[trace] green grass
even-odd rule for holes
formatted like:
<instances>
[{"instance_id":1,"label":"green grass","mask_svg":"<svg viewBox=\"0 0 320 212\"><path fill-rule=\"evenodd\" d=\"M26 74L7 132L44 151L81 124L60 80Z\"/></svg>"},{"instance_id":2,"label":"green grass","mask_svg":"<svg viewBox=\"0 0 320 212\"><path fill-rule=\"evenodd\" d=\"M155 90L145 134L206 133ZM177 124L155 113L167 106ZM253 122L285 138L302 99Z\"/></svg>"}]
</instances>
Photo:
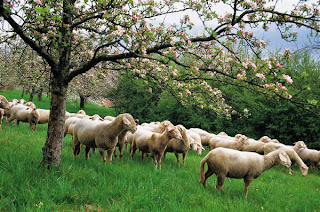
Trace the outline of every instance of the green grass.
<instances>
[{"instance_id":1,"label":"green grass","mask_svg":"<svg viewBox=\"0 0 320 212\"><path fill-rule=\"evenodd\" d=\"M320 203L319 199L320 189L320 171L310 171L307 177L303 177L296 166L293 170L293 176L288 176L288 170L279 166L267 171L253 181L250 187L247 201L244 197L244 185L243 180L226 178L224 189L226 193L222 194L215 189L216 177L212 176L208 180L206 190L199 182L199 163L207 152L206 150L201 157L191 151L188 155L185 166L178 166L173 154L168 154L162 163L162 170L155 169L150 160L142 161L137 151L132 161L125 150L123 163L116 159L111 165L107 164L103 165L98 153L91 153L88 162L84 158L84 151L82 150L76 161L73 157L71 136L67 135L64 140L61 167L49 169L39 167L42 155L42 150L46 137L47 125L39 125L36 132L30 131L27 123L21 123L19 127L15 126L6 126L3 122L0 136L0 211L320 211Z\"/></svg>"}]
</instances>

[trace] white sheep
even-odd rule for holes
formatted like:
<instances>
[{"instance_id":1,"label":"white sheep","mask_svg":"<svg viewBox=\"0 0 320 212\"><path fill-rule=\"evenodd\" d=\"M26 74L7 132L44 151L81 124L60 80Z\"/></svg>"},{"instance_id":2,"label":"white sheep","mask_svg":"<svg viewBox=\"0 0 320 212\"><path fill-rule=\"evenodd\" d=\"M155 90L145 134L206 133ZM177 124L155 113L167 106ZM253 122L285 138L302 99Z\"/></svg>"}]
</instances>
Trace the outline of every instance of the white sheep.
<instances>
[{"instance_id":1,"label":"white sheep","mask_svg":"<svg viewBox=\"0 0 320 212\"><path fill-rule=\"evenodd\" d=\"M50 112L50 110L44 109L38 109L40 115L38 124L39 123L40 124L44 124L49 122Z\"/></svg>"},{"instance_id":2,"label":"white sheep","mask_svg":"<svg viewBox=\"0 0 320 212\"><path fill-rule=\"evenodd\" d=\"M25 105L32 108L36 108L36 105L32 102L26 102Z\"/></svg>"},{"instance_id":3,"label":"white sheep","mask_svg":"<svg viewBox=\"0 0 320 212\"><path fill-rule=\"evenodd\" d=\"M263 148L266 143L271 142L271 139L269 137L265 136L264 136L259 139L260 140L248 139L247 145L240 145L242 146L238 149L241 151L254 152L261 154L264 154L264 152Z\"/></svg>"},{"instance_id":4,"label":"white sheep","mask_svg":"<svg viewBox=\"0 0 320 212\"><path fill-rule=\"evenodd\" d=\"M8 101L5 96L1 95L0 96L0 108L6 109L10 109L10 105Z\"/></svg>"},{"instance_id":5,"label":"white sheep","mask_svg":"<svg viewBox=\"0 0 320 212\"><path fill-rule=\"evenodd\" d=\"M298 154L300 157L305 163L306 164L314 169L317 168L319 169L320 167L320 151L313 149L303 148L298 151Z\"/></svg>"},{"instance_id":6,"label":"white sheep","mask_svg":"<svg viewBox=\"0 0 320 212\"><path fill-rule=\"evenodd\" d=\"M35 108L31 108L21 104L17 104L12 107L10 111L10 116L7 122L7 126L8 125L10 124L12 120L17 120L17 126L19 126L19 123L20 121L29 123L29 126L31 130L36 130L40 115L38 110Z\"/></svg>"},{"instance_id":7,"label":"white sheep","mask_svg":"<svg viewBox=\"0 0 320 212\"><path fill-rule=\"evenodd\" d=\"M193 132L198 133L201 139L201 144L204 146L209 146L209 142L210 140L215 134L210 133L202 129L198 128L190 128L189 130Z\"/></svg>"},{"instance_id":8,"label":"white sheep","mask_svg":"<svg viewBox=\"0 0 320 212\"><path fill-rule=\"evenodd\" d=\"M308 172L308 168L303 161L299 156L296 151L298 151L302 148L305 148L306 146L303 141L298 141L300 142L296 142L294 147L276 143L270 142L265 144L263 148L264 152L264 154L267 154L273 151L280 149L286 152L292 161L292 162L296 162L299 166L301 172L303 176L306 176ZM289 174L292 175L291 166L287 168L289 168Z\"/></svg>"},{"instance_id":9,"label":"white sheep","mask_svg":"<svg viewBox=\"0 0 320 212\"><path fill-rule=\"evenodd\" d=\"M137 130L135 134L134 133L133 141L130 147L130 152L132 159L137 148L138 149L143 153L151 153L151 157L156 167L159 163L159 167L161 170L161 159L163 155L169 141L169 140L173 138L182 139L182 137L177 127L173 126L168 126L164 131L163 133L159 133L148 131L150 130L141 129Z\"/></svg>"},{"instance_id":10,"label":"white sheep","mask_svg":"<svg viewBox=\"0 0 320 212\"><path fill-rule=\"evenodd\" d=\"M182 139L173 138L169 140L169 142L166 149L164 153L164 157L165 157L167 152L171 152L175 154L178 163L180 162L179 155L179 153L181 153L183 157L183 165L185 165L185 162L188 151L190 147L190 141L187 135L187 129L182 125L177 125L177 127L181 133Z\"/></svg>"},{"instance_id":11,"label":"white sheep","mask_svg":"<svg viewBox=\"0 0 320 212\"><path fill-rule=\"evenodd\" d=\"M187 134L188 137L190 141L190 145L193 150L197 152L198 155L201 155L203 150L205 150L202 145L202 143L201 138L199 134L190 130L186 130Z\"/></svg>"},{"instance_id":12,"label":"white sheep","mask_svg":"<svg viewBox=\"0 0 320 212\"><path fill-rule=\"evenodd\" d=\"M239 134L238 134L234 137L222 135L216 135L211 138L209 142L209 145L211 149L217 148L218 147L222 147L239 150L243 145L248 145L248 139L246 136Z\"/></svg>"},{"instance_id":13,"label":"white sheep","mask_svg":"<svg viewBox=\"0 0 320 212\"><path fill-rule=\"evenodd\" d=\"M274 151L266 155L261 155L257 153L251 152L242 152L237 150L220 147L210 151L201 161L200 166L200 184L201 182L205 188L206 186L206 180L214 173L217 177L217 181L216 188L223 192L223 186L225 177L240 179L244 179L245 185L245 197L247 198L248 189L252 180L258 177L265 171L279 164L280 163L288 167L292 165L289 156L282 150ZM204 173L204 166L206 162L208 166L208 170Z\"/></svg>"},{"instance_id":14,"label":"white sheep","mask_svg":"<svg viewBox=\"0 0 320 212\"><path fill-rule=\"evenodd\" d=\"M114 150L117 143L119 134L124 131L130 131L134 133L136 130L136 124L133 118L130 114L125 113L118 115L114 121L108 123L104 121L93 121L88 118L84 118L76 122L73 128L73 151L75 160L80 151L80 144L86 145L85 152L85 156L88 160L90 148L99 148L99 152L101 156L103 163L107 162L106 161L105 150L107 150L108 157L109 163L111 163Z\"/></svg>"}]
</instances>

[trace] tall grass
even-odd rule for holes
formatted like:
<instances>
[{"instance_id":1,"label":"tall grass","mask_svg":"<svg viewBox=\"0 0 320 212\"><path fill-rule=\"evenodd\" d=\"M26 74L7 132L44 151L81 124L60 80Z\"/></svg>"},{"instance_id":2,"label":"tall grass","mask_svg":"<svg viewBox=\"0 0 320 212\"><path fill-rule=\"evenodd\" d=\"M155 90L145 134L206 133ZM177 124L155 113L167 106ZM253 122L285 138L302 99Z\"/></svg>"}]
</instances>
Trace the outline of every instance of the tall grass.
<instances>
[{"instance_id":1,"label":"tall grass","mask_svg":"<svg viewBox=\"0 0 320 212\"><path fill-rule=\"evenodd\" d=\"M224 189L226 193L222 194L215 189L216 176L209 177L206 190L199 183L199 163L207 151L201 156L189 151L185 166L178 165L173 154L167 154L167 158L163 160L162 170L155 169L150 160L141 161L140 154L136 153L133 160L129 157L129 153L125 150L123 163L115 159L111 165L102 163L99 154L90 153L89 161L85 161L83 149L75 161L72 152L72 139L68 134L64 140L61 166L57 168L46 169L39 166L42 155L42 150L46 137L47 125L39 125L36 132L29 131L28 124L21 123L19 127L2 125L3 130L0 134L0 211L320 211L319 197L320 191L319 171L310 171L307 177L303 177L296 166L293 170L293 176L288 176L288 170L278 166L263 173L261 177L253 181L250 187L247 201L244 197L244 185L243 180L226 178Z\"/></svg>"}]
</instances>

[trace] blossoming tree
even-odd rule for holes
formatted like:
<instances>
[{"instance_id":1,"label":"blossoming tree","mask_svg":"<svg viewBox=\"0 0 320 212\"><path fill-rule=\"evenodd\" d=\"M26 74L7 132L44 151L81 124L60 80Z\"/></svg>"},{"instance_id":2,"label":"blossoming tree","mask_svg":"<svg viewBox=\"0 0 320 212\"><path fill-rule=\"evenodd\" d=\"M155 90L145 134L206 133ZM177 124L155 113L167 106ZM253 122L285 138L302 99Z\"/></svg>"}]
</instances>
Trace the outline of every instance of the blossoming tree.
<instances>
[{"instance_id":1,"label":"blossoming tree","mask_svg":"<svg viewBox=\"0 0 320 212\"><path fill-rule=\"evenodd\" d=\"M43 165L60 165L65 115L65 99L68 85L73 78L88 71L104 61L108 64L108 68L121 71L132 71L143 77L147 75L174 93L182 102L212 109L218 113L231 113L232 107L226 104L220 90L210 86L210 80L232 83L238 86L247 86L259 91L294 101L287 88L293 81L285 72L285 67L276 58L262 58L261 51L267 44L254 34L255 29L263 29L267 31L272 24L277 26L283 38L290 39L296 36L293 27L304 27L315 33L320 32L319 15L319 1L295 1L291 11L283 11L278 6L279 0L180 0L80 0L0 0L1 34L1 42L11 42L16 39L20 39L28 45L44 59L50 68L51 110L46 142L43 148ZM240 57L239 52L242 46L248 46L254 59ZM200 21L196 28L202 33L195 35L192 30L196 19ZM284 57L288 57L290 52L285 50ZM167 24L166 17L170 17L171 24ZM180 15L188 12L193 15Z\"/></svg>"}]
</instances>

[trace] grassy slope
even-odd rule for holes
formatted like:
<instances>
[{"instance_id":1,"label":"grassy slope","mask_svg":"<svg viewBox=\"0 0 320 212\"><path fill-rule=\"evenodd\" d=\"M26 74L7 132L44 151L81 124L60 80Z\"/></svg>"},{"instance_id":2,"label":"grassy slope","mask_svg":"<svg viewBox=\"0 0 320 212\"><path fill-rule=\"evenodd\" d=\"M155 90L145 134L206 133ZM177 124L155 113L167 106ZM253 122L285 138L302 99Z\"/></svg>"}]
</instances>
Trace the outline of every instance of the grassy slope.
<instances>
[{"instance_id":1,"label":"grassy slope","mask_svg":"<svg viewBox=\"0 0 320 212\"><path fill-rule=\"evenodd\" d=\"M123 162L114 161L112 165L102 163L99 154L91 154L89 160L85 162L83 149L76 161L73 157L71 136L67 136L64 140L61 167L48 170L38 166L43 154L41 150L46 138L47 125L39 125L37 132L30 132L27 124L23 123L18 127L2 125L3 130L0 134L0 211L33 211L37 210L44 211L84 211L88 210L97 211L134 211L138 210L149 211L266 211L320 211L319 197L320 191L319 171L311 171L307 177L302 176L296 166L293 170L294 176L287 175L287 170L279 166L264 173L251 184L247 200L244 199L244 185L243 180L227 178L224 186L225 194L220 194L215 188L216 177L214 176L208 179L208 185L205 190L199 182L199 163L207 151L200 157L193 152L189 153L185 166L178 166L173 155L169 154L163 161L163 166L161 171L154 168L150 160L146 161L141 161L140 155L136 153L134 160L130 159L127 151L125 151ZM94 105L86 109L87 114L94 114L98 111ZM9 96L1 91L2 95ZM20 98L16 96L7 98ZM107 109L101 108L102 112Z\"/></svg>"}]
</instances>

